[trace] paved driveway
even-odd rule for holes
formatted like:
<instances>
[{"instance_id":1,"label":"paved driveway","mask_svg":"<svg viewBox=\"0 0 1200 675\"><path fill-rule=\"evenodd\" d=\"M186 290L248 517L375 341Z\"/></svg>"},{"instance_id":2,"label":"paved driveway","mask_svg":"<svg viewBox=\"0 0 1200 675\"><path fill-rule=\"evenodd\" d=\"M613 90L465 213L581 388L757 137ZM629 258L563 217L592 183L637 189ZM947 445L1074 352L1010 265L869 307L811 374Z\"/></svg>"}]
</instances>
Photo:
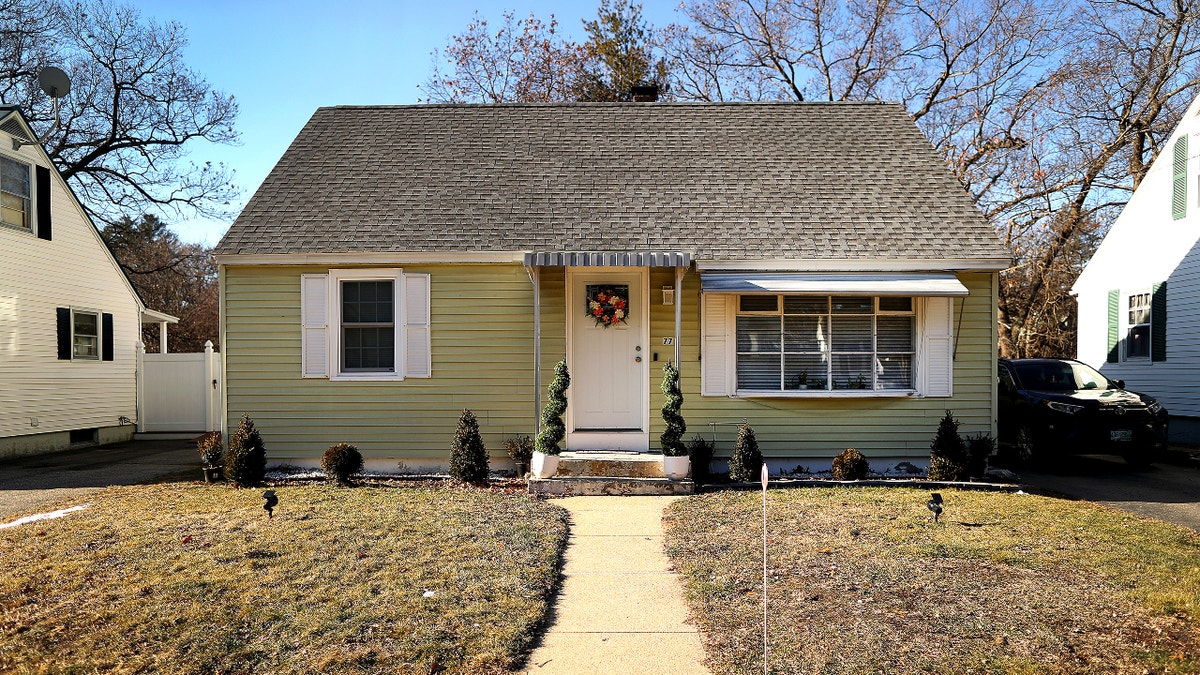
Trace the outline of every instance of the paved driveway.
<instances>
[{"instance_id":1,"label":"paved driveway","mask_svg":"<svg viewBox=\"0 0 1200 675\"><path fill-rule=\"evenodd\" d=\"M1178 466L1170 464L1157 464L1144 468L1133 468L1117 457L1101 455L1086 455L1067 460L1061 469L1034 471L1021 470L1022 483L1034 488L1099 503L1138 514L1180 524L1200 531L1200 469L1193 466Z\"/></svg>"},{"instance_id":2,"label":"paved driveway","mask_svg":"<svg viewBox=\"0 0 1200 675\"><path fill-rule=\"evenodd\" d=\"M33 513L36 507L51 501L74 500L85 501L88 494L112 485L126 485L146 482L165 474L192 468L198 480L201 476L195 445L189 441L139 441L4 460L0 460L0 523L9 520L9 516Z\"/></svg>"}]
</instances>

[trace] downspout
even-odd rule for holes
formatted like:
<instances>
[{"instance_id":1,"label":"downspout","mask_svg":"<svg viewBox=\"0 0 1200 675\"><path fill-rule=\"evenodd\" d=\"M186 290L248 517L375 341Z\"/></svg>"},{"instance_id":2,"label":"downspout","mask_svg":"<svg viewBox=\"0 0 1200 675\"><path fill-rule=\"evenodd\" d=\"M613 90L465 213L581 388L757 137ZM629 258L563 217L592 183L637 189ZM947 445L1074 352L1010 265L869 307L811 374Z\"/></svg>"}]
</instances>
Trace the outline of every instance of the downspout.
<instances>
[{"instance_id":1,"label":"downspout","mask_svg":"<svg viewBox=\"0 0 1200 675\"><path fill-rule=\"evenodd\" d=\"M534 323L534 333L533 337L534 349L534 394L532 398L534 406L535 434L540 433L540 408L541 374L540 320L540 274L538 268L527 265L525 267L533 287Z\"/></svg>"}]
</instances>

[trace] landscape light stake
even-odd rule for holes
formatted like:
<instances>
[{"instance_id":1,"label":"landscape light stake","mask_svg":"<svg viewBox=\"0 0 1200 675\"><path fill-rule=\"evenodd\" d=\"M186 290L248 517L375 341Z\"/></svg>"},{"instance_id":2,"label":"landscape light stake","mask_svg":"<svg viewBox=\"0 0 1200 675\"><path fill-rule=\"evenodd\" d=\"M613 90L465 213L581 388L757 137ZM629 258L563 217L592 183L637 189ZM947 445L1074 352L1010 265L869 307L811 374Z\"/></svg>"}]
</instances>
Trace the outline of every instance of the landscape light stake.
<instances>
[{"instance_id":1,"label":"landscape light stake","mask_svg":"<svg viewBox=\"0 0 1200 675\"><path fill-rule=\"evenodd\" d=\"M764 461L761 472L763 515L763 638L764 644L763 663L764 675L768 674L768 634L767 627L768 623L767 602L767 545L768 541L767 518L767 490L769 478L768 466Z\"/></svg>"}]
</instances>

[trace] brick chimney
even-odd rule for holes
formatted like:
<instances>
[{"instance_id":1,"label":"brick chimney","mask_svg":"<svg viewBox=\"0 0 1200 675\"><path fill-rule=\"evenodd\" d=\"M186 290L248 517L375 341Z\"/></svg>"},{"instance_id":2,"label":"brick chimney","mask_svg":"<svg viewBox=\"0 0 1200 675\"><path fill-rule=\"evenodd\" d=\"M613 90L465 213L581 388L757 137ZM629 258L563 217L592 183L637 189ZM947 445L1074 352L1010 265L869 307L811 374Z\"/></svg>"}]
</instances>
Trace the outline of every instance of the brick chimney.
<instances>
[{"instance_id":1,"label":"brick chimney","mask_svg":"<svg viewBox=\"0 0 1200 675\"><path fill-rule=\"evenodd\" d=\"M658 85L654 84L647 84L645 85L634 85L631 89L631 95L632 101L636 103L653 102L657 101L659 93Z\"/></svg>"}]
</instances>

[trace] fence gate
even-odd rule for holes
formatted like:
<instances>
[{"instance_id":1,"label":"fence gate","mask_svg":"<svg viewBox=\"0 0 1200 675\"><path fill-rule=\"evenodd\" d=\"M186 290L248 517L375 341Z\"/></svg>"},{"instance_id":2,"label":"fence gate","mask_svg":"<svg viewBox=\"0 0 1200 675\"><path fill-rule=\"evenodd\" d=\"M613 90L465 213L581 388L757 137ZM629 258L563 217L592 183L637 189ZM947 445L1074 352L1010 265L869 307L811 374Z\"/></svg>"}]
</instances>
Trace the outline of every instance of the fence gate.
<instances>
[{"instance_id":1,"label":"fence gate","mask_svg":"<svg viewBox=\"0 0 1200 675\"><path fill-rule=\"evenodd\" d=\"M139 370L138 395L139 407L138 432L200 433L219 429L221 374L217 354L208 341L204 353L144 353L139 349Z\"/></svg>"}]
</instances>

